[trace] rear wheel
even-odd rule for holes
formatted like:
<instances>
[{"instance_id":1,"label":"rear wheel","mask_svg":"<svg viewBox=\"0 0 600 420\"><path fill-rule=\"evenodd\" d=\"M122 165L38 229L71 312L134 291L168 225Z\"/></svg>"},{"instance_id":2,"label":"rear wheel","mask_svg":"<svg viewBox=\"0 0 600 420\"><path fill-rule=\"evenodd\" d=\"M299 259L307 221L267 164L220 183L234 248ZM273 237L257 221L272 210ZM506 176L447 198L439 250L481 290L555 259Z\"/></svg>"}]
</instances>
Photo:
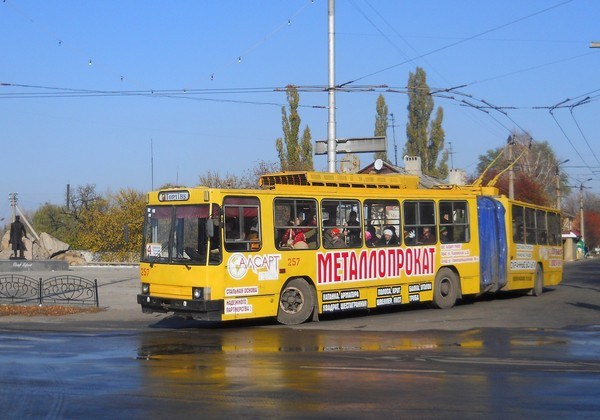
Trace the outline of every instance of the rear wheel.
<instances>
[{"instance_id":1,"label":"rear wheel","mask_svg":"<svg viewBox=\"0 0 600 420\"><path fill-rule=\"evenodd\" d=\"M433 305L438 308L443 309L447 309L454 306L458 297L458 278L455 272L448 268L443 268L438 271L435 280L433 295Z\"/></svg>"},{"instance_id":2,"label":"rear wheel","mask_svg":"<svg viewBox=\"0 0 600 420\"><path fill-rule=\"evenodd\" d=\"M530 292L531 295L536 296L540 296L543 292L543 272L540 266L538 265L537 265L535 274L534 285Z\"/></svg>"},{"instance_id":3,"label":"rear wheel","mask_svg":"<svg viewBox=\"0 0 600 420\"><path fill-rule=\"evenodd\" d=\"M315 297L313 290L305 280L300 278L290 280L281 292L279 302L277 321L286 325L291 325L300 324L306 321L311 315L314 309Z\"/></svg>"}]
</instances>

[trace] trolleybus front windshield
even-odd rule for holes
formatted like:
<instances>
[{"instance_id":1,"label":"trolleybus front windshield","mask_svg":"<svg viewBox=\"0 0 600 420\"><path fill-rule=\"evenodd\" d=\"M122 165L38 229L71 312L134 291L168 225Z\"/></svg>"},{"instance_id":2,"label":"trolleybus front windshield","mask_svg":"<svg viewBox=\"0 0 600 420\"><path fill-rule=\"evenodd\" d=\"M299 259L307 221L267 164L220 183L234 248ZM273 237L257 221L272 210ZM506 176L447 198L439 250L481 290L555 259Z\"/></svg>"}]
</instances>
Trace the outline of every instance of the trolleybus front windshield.
<instances>
[{"instance_id":1,"label":"trolleybus front windshield","mask_svg":"<svg viewBox=\"0 0 600 420\"><path fill-rule=\"evenodd\" d=\"M142 261L152 263L165 263L197 265L215 264L220 262L220 254L218 233L220 229L213 229L207 228L212 222L209 212L210 208L208 204L201 205L165 206L148 206L147 210L144 229Z\"/></svg>"}]
</instances>

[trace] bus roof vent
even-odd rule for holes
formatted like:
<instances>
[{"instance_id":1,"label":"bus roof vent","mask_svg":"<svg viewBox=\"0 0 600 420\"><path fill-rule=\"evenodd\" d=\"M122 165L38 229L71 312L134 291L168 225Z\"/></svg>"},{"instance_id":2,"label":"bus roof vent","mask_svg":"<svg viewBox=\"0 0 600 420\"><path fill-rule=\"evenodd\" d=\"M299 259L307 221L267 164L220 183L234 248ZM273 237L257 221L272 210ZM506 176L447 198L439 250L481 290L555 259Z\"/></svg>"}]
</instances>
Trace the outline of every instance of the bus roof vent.
<instances>
[{"instance_id":1,"label":"bus roof vent","mask_svg":"<svg viewBox=\"0 0 600 420\"><path fill-rule=\"evenodd\" d=\"M342 174L323 172L285 172L262 175L259 182L260 187L273 189L281 185L324 187L353 188L378 188L401 189L417 189L419 185L419 180L418 176L408 175L384 175L362 174Z\"/></svg>"}]
</instances>

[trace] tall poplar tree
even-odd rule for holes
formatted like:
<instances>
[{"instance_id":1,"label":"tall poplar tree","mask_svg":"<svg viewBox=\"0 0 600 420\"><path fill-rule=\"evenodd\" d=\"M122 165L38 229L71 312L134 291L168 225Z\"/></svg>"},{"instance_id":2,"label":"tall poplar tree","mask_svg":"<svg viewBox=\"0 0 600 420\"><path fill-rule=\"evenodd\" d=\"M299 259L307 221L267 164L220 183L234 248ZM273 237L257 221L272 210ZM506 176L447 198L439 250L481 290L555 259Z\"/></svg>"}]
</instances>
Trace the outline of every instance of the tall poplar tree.
<instances>
[{"instance_id":1,"label":"tall poplar tree","mask_svg":"<svg viewBox=\"0 0 600 420\"><path fill-rule=\"evenodd\" d=\"M377 99L376 106L376 114L374 136L386 136L387 132L388 124L388 108L384 97L381 93ZM374 159L381 159L384 161L388 161L387 151L382 152L376 152L374 155Z\"/></svg>"},{"instance_id":2,"label":"tall poplar tree","mask_svg":"<svg viewBox=\"0 0 600 420\"><path fill-rule=\"evenodd\" d=\"M295 86L289 84L286 89L286 94L289 107L289 117L285 107L282 107L282 125L284 137L276 139L276 147L279 157L281 165L281 169L285 171L300 170L314 170L313 166L311 133L308 126L304 129L302 140L299 139L299 133L301 121L298 111L299 101L299 95Z\"/></svg>"},{"instance_id":3,"label":"tall poplar tree","mask_svg":"<svg viewBox=\"0 0 600 420\"><path fill-rule=\"evenodd\" d=\"M409 73L408 88L409 103L408 107L407 140L404 150L404 155L421 156L422 173L444 179L448 173L447 161L448 153L444 151L438 165L439 154L444 150L445 134L442 127L443 117L443 109L439 106L434 119L430 124L430 119L434 106L429 87L426 80L426 73L422 68L417 67L415 73Z\"/></svg>"}]
</instances>

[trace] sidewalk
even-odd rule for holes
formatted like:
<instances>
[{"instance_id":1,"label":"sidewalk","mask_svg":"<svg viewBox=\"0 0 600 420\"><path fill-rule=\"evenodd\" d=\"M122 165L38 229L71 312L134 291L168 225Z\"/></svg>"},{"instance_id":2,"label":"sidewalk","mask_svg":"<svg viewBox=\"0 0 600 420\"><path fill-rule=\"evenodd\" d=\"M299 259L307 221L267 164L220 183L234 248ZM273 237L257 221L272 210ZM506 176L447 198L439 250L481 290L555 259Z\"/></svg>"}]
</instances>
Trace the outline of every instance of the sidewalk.
<instances>
[{"instance_id":1,"label":"sidewalk","mask_svg":"<svg viewBox=\"0 0 600 420\"><path fill-rule=\"evenodd\" d=\"M103 265L101 266L73 266L67 271L37 271L25 272L24 274L35 279L40 278L44 279L59 275L69 275L78 276L91 280L97 280L98 286L99 307L104 310L94 313L81 313L59 316L0 316L0 329L12 324L39 324L92 323L97 326L101 323L107 323L107 328L114 329L114 323L122 324L119 327L135 327L151 325L163 319L165 314L143 314L136 300L136 296L140 291L139 266L125 266Z\"/></svg>"}]
</instances>

